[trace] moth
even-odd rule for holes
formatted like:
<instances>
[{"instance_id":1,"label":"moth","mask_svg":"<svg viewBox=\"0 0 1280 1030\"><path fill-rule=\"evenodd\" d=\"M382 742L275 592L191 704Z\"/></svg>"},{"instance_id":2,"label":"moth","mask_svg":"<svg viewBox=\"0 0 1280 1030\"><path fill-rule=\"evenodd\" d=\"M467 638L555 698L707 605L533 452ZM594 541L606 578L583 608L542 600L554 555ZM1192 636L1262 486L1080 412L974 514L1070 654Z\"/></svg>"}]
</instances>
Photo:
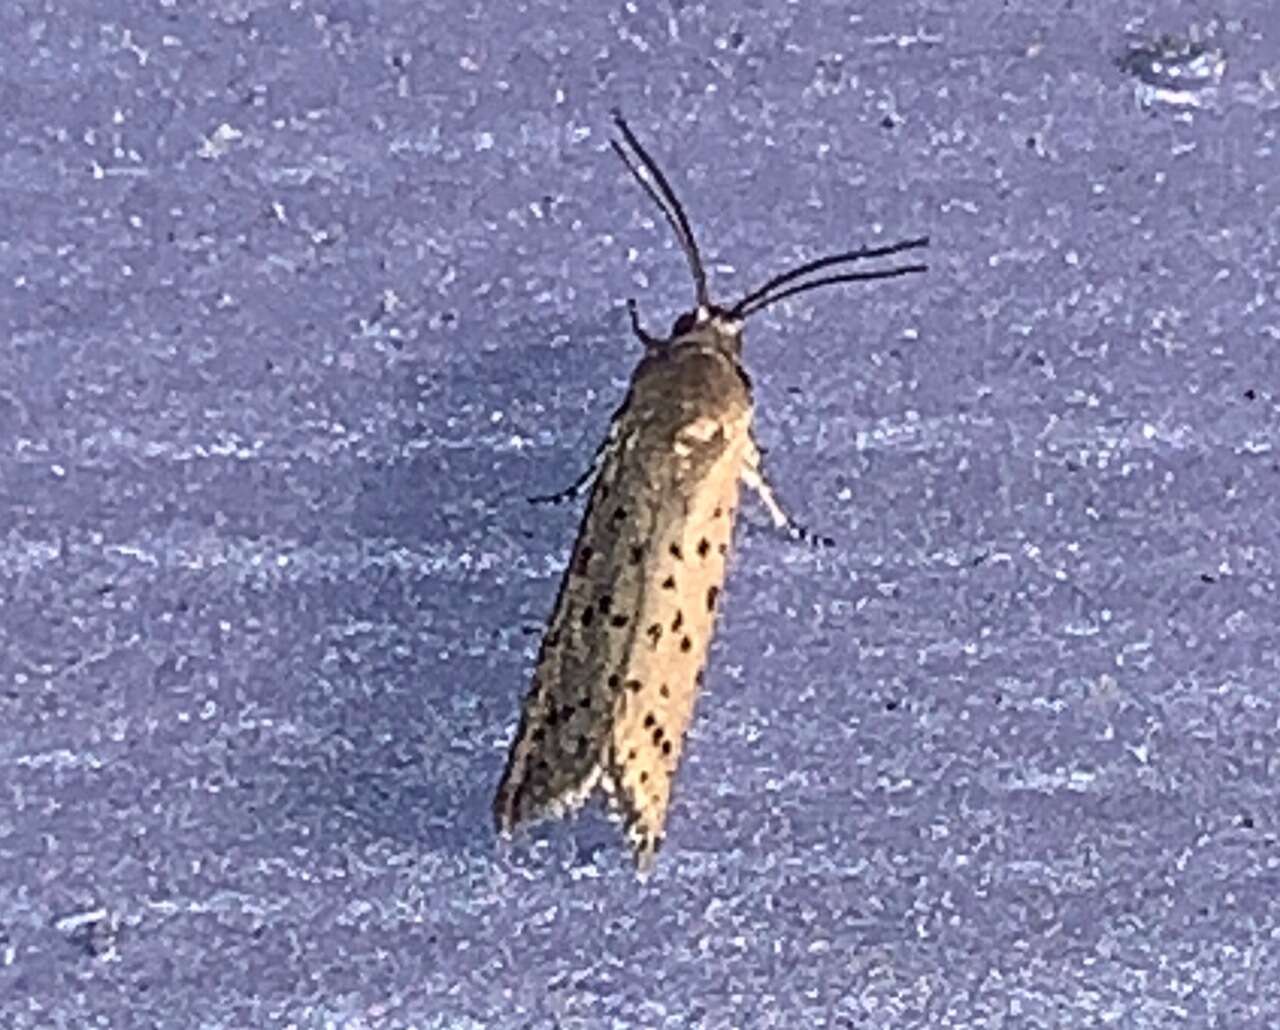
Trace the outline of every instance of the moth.
<instances>
[{"instance_id":1,"label":"moth","mask_svg":"<svg viewBox=\"0 0 1280 1030\"><path fill-rule=\"evenodd\" d=\"M634 300L627 301L631 328L645 350L593 465L571 489L546 501L572 496L590 484L590 496L545 634L493 809L498 834L508 837L518 825L576 810L598 787L623 826L640 873L647 874L661 845L675 776L700 688L726 573L742 483L758 495L776 526L800 534L777 501L761 470L761 457L752 432L752 383L741 361L744 320L787 297L825 286L903 276L927 270L921 263L850 273L848 264L925 247L928 237L829 255L778 274L728 307L711 302L703 262L688 219L665 176L618 113L613 150L667 220L691 268L696 305L676 319L667 338L654 337L641 326Z\"/></svg>"}]
</instances>

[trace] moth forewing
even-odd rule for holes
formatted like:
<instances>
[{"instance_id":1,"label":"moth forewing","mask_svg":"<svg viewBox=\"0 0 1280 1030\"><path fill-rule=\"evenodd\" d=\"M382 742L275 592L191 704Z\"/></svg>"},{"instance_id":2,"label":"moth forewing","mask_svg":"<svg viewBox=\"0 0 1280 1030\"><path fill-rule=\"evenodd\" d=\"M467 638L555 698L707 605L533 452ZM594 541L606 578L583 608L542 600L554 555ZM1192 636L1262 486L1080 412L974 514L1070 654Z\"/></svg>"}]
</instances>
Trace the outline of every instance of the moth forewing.
<instances>
[{"instance_id":1,"label":"moth forewing","mask_svg":"<svg viewBox=\"0 0 1280 1030\"><path fill-rule=\"evenodd\" d=\"M494 804L495 818L500 832L509 833L517 824L577 808L598 782L602 772L602 744L609 736L618 685L607 672L617 661L614 652L622 643L612 624L620 610L637 602L640 586L637 564L618 531L629 516L616 517L617 506L609 506L609 499L636 493L637 464L627 458L629 443L615 431L628 420L626 404L618 414L604 454L539 653L531 687L524 704L520 724ZM643 512L632 511L631 520L643 520Z\"/></svg>"},{"instance_id":2,"label":"moth forewing","mask_svg":"<svg viewBox=\"0 0 1280 1030\"><path fill-rule=\"evenodd\" d=\"M743 462L750 440L751 404L749 390L731 360L723 354L687 349L653 370L651 388L665 398L667 418L655 418L639 431L657 511L643 562L644 589L635 613L636 625L620 671L624 689L616 706L603 783L626 827L638 864L646 870L662 841L672 785L703 678L731 546Z\"/></svg>"},{"instance_id":3,"label":"moth forewing","mask_svg":"<svg viewBox=\"0 0 1280 1030\"><path fill-rule=\"evenodd\" d=\"M707 299L705 272L687 219L666 180L620 117L615 118L629 151L615 141L614 148L666 217L689 261L695 284L696 306L678 319L668 340L648 335L631 309L633 329L646 348L601 451L590 497L541 647L533 680L494 803L496 826L504 835L521 823L574 809L599 785L624 823L639 868L647 871L663 838L673 782L701 684L726 572L742 482L759 492L776 523L788 522L760 473L751 427L753 410L750 381L740 362L743 319L778 300L819 286L895 276L923 270L923 265L810 279L814 273L848 262L923 246L923 240L823 257L776 276L726 310Z\"/></svg>"}]
</instances>

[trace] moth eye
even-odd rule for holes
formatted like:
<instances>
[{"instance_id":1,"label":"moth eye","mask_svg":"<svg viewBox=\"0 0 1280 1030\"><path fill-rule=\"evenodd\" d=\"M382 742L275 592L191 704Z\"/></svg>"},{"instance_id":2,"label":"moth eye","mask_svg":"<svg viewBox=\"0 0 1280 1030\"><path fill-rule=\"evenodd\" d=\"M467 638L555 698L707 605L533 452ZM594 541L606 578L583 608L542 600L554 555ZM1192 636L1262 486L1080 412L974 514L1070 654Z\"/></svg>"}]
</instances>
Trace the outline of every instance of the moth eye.
<instances>
[{"instance_id":1,"label":"moth eye","mask_svg":"<svg viewBox=\"0 0 1280 1030\"><path fill-rule=\"evenodd\" d=\"M697 324L697 312L688 312L679 316L673 324L671 334L673 339L684 335L692 331Z\"/></svg>"}]
</instances>

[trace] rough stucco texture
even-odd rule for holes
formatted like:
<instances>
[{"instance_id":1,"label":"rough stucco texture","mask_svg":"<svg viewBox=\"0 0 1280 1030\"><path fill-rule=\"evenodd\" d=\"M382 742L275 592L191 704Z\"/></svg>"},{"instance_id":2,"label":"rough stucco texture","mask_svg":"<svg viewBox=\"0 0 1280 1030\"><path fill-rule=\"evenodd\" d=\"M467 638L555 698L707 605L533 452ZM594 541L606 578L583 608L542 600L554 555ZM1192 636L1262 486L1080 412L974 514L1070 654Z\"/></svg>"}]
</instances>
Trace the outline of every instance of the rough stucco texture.
<instances>
[{"instance_id":1,"label":"rough stucco texture","mask_svg":"<svg viewBox=\"0 0 1280 1030\"><path fill-rule=\"evenodd\" d=\"M1269 3L1226 5L1194 25L1189 5L1121 3L965 5L811 3L533 4L53 1L4 5L0 78L0 1015L4 1027L849 1026L854 1027L1275 1026L1280 1016L1280 653L1278 611L1280 23ZM753 320L746 344L770 475L787 507L837 545L820 551L788 541L749 503L657 873L642 885L598 810L497 843L488 808L579 512L523 500L569 484L587 465L638 354L622 305L634 295L649 326L666 327L692 294L669 231L606 147L615 105L662 160L698 229L717 296L734 297L789 263L852 246L929 233L929 275L796 297ZM1184 80L1153 86L1161 51Z\"/></svg>"}]
</instances>

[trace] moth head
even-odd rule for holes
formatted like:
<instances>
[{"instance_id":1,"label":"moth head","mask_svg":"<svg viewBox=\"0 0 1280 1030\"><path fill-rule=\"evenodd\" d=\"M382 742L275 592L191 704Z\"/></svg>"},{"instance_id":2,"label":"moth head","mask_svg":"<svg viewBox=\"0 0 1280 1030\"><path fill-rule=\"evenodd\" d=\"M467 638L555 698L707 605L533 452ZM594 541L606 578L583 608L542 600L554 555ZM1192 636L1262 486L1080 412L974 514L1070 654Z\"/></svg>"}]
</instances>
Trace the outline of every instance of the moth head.
<instances>
[{"instance_id":1,"label":"moth head","mask_svg":"<svg viewBox=\"0 0 1280 1030\"><path fill-rule=\"evenodd\" d=\"M674 322L667 343L673 346L688 344L700 346L713 346L735 357L741 353L743 319L714 304L700 304L694 309L678 316Z\"/></svg>"}]
</instances>

